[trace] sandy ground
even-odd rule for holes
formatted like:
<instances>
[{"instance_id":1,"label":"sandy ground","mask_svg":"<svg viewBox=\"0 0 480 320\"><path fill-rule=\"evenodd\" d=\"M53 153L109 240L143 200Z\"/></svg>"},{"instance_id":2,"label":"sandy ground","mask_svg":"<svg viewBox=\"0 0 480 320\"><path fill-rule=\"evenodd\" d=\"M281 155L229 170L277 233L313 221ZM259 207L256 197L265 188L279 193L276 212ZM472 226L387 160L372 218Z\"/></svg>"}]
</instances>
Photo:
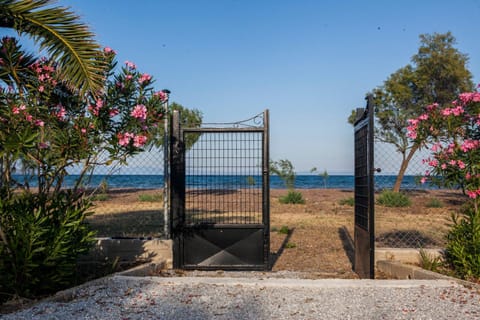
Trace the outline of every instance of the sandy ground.
<instances>
[{"instance_id":1,"label":"sandy ground","mask_svg":"<svg viewBox=\"0 0 480 320\"><path fill-rule=\"evenodd\" d=\"M323 278L355 278L352 268L353 249L348 238L353 238L354 206L344 203L353 198L353 191L332 189L300 189L306 204L281 204L278 198L287 193L287 190L271 190L270 205L271 247L272 269L276 271L283 270L309 272ZM408 194L412 201L412 205L406 208L389 208L377 205L375 209L376 215L376 232L377 246L390 247L441 247L444 243L444 237L447 230L451 215L464 202L464 198L456 191L415 191ZM107 200L96 202L95 213L90 220L101 236L132 236L157 237L162 236L163 226L163 204L160 190L118 190L110 193ZM247 206L257 207L261 205L250 191L238 190L231 192L217 192L209 195L207 207L217 207L223 200L228 203L228 208L234 208L243 202L248 202ZM195 201L204 195L194 194L191 203L186 206L199 208ZM433 198L439 200L443 206L434 209L429 204Z\"/></svg>"}]
</instances>

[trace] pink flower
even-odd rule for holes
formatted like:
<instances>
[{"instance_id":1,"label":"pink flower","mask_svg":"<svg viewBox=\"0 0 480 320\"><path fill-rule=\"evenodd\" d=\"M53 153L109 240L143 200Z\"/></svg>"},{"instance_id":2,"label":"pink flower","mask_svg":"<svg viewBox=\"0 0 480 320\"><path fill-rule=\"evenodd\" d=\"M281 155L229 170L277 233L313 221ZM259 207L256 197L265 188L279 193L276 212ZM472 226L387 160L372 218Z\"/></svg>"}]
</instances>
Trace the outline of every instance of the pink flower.
<instances>
[{"instance_id":1,"label":"pink flower","mask_svg":"<svg viewBox=\"0 0 480 320\"><path fill-rule=\"evenodd\" d=\"M115 52L112 48L108 47L105 47L103 51L104 51L105 54L116 54L116 50Z\"/></svg>"},{"instance_id":2,"label":"pink flower","mask_svg":"<svg viewBox=\"0 0 480 320\"><path fill-rule=\"evenodd\" d=\"M35 125L40 127L44 127L44 123L45 125L44 121L38 119L34 121L34 123Z\"/></svg>"},{"instance_id":3,"label":"pink flower","mask_svg":"<svg viewBox=\"0 0 480 320\"><path fill-rule=\"evenodd\" d=\"M88 109L93 115L98 116L99 114L99 109L96 107L98 106L90 105L89 104Z\"/></svg>"},{"instance_id":4,"label":"pink flower","mask_svg":"<svg viewBox=\"0 0 480 320\"><path fill-rule=\"evenodd\" d=\"M19 114L20 113L20 109L17 107L13 107L12 109L12 113L15 114Z\"/></svg>"},{"instance_id":5,"label":"pink flower","mask_svg":"<svg viewBox=\"0 0 480 320\"><path fill-rule=\"evenodd\" d=\"M435 143L431 148L432 151L435 152L439 151L441 147L442 146L438 143Z\"/></svg>"},{"instance_id":6,"label":"pink flower","mask_svg":"<svg viewBox=\"0 0 480 320\"><path fill-rule=\"evenodd\" d=\"M38 146L39 146L40 149L47 149L49 147L49 143L47 142L48 143L42 142L40 142Z\"/></svg>"},{"instance_id":7,"label":"pink flower","mask_svg":"<svg viewBox=\"0 0 480 320\"><path fill-rule=\"evenodd\" d=\"M410 125L413 126L417 126L419 122L419 120L417 119L409 119L407 120Z\"/></svg>"},{"instance_id":8,"label":"pink flower","mask_svg":"<svg viewBox=\"0 0 480 320\"><path fill-rule=\"evenodd\" d=\"M465 93L461 93L459 96L460 100L465 104L469 102L480 102L480 93L476 92L467 92Z\"/></svg>"},{"instance_id":9,"label":"pink flower","mask_svg":"<svg viewBox=\"0 0 480 320\"><path fill-rule=\"evenodd\" d=\"M134 143L133 145L138 148L139 148L145 145L146 141L147 141L147 137L143 135L136 135L134 138Z\"/></svg>"},{"instance_id":10,"label":"pink flower","mask_svg":"<svg viewBox=\"0 0 480 320\"><path fill-rule=\"evenodd\" d=\"M431 160L428 162L429 166L433 167L437 167L439 163L438 162L435 158L434 160Z\"/></svg>"},{"instance_id":11,"label":"pink flower","mask_svg":"<svg viewBox=\"0 0 480 320\"><path fill-rule=\"evenodd\" d=\"M60 120L62 120L66 115L66 111L64 107L60 105L59 108L59 109L56 114L56 117Z\"/></svg>"},{"instance_id":12,"label":"pink flower","mask_svg":"<svg viewBox=\"0 0 480 320\"><path fill-rule=\"evenodd\" d=\"M40 92L44 92L45 89L44 86L39 86L38 91Z\"/></svg>"},{"instance_id":13,"label":"pink flower","mask_svg":"<svg viewBox=\"0 0 480 320\"><path fill-rule=\"evenodd\" d=\"M167 95L166 93L162 91L159 91L155 93L154 92L154 96L158 97L161 101L163 101L167 99Z\"/></svg>"},{"instance_id":14,"label":"pink flower","mask_svg":"<svg viewBox=\"0 0 480 320\"><path fill-rule=\"evenodd\" d=\"M433 110L437 109L438 105L438 103L434 103L432 104L427 106L426 108L428 112L435 111Z\"/></svg>"},{"instance_id":15,"label":"pink flower","mask_svg":"<svg viewBox=\"0 0 480 320\"><path fill-rule=\"evenodd\" d=\"M87 133L87 129L85 128L81 128L80 132L81 130L81 133L86 134Z\"/></svg>"},{"instance_id":16,"label":"pink flower","mask_svg":"<svg viewBox=\"0 0 480 320\"><path fill-rule=\"evenodd\" d=\"M460 147L463 152L465 152L465 153L478 148L480 147L480 140L475 140L467 139L462 143L461 147Z\"/></svg>"},{"instance_id":17,"label":"pink flower","mask_svg":"<svg viewBox=\"0 0 480 320\"><path fill-rule=\"evenodd\" d=\"M428 120L429 117L428 114L423 114L419 116L418 119L418 120L423 121Z\"/></svg>"},{"instance_id":18,"label":"pink flower","mask_svg":"<svg viewBox=\"0 0 480 320\"><path fill-rule=\"evenodd\" d=\"M457 164L460 169L465 169L466 166L464 162L460 160L457 160Z\"/></svg>"},{"instance_id":19,"label":"pink flower","mask_svg":"<svg viewBox=\"0 0 480 320\"><path fill-rule=\"evenodd\" d=\"M136 65L132 62L128 61L125 61L126 66L131 69L133 70L136 69Z\"/></svg>"},{"instance_id":20,"label":"pink flower","mask_svg":"<svg viewBox=\"0 0 480 320\"><path fill-rule=\"evenodd\" d=\"M112 117L117 116L115 115L119 114L119 110L116 108L112 108L109 112L109 116Z\"/></svg>"},{"instance_id":21,"label":"pink flower","mask_svg":"<svg viewBox=\"0 0 480 320\"><path fill-rule=\"evenodd\" d=\"M117 136L117 137L119 141L119 145L122 146L127 146L130 142L133 137L134 139L134 134L132 133L126 132L125 134L119 133Z\"/></svg>"},{"instance_id":22,"label":"pink flower","mask_svg":"<svg viewBox=\"0 0 480 320\"><path fill-rule=\"evenodd\" d=\"M441 113L443 116L448 116L452 114L452 109L448 108L446 108L442 110Z\"/></svg>"},{"instance_id":23,"label":"pink flower","mask_svg":"<svg viewBox=\"0 0 480 320\"><path fill-rule=\"evenodd\" d=\"M134 117L135 118L142 120L145 120L147 115L147 109L143 104L139 104L138 106L137 104L131 112L130 115Z\"/></svg>"},{"instance_id":24,"label":"pink flower","mask_svg":"<svg viewBox=\"0 0 480 320\"><path fill-rule=\"evenodd\" d=\"M134 77L130 74L128 74L125 76L125 80L127 80L127 81L132 79Z\"/></svg>"},{"instance_id":25,"label":"pink flower","mask_svg":"<svg viewBox=\"0 0 480 320\"><path fill-rule=\"evenodd\" d=\"M428 179L426 177L422 177L420 181L423 185L424 184L426 183Z\"/></svg>"},{"instance_id":26,"label":"pink flower","mask_svg":"<svg viewBox=\"0 0 480 320\"><path fill-rule=\"evenodd\" d=\"M478 194L477 193L476 191L466 191L467 194L470 198L475 199L476 199Z\"/></svg>"},{"instance_id":27,"label":"pink flower","mask_svg":"<svg viewBox=\"0 0 480 320\"><path fill-rule=\"evenodd\" d=\"M143 82L147 82L151 80L152 77L146 73L142 74L138 80L138 81L141 85Z\"/></svg>"},{"instance_id":28,"label":"pink flower","mask_svg":"<svg viewBox=\"0 0 480 320\"><path fill-rule=\"evenodd\" d=\"M412 139L413 139L413 140L417 138L417 132L415 131L416 130L410 127L407 128L408 131L407 136Z\"/></svg>"},{"instance_id":29,"label":"pink flower","mask_svg":"<svg viewBox=\"0 0 480 320\"><path fill-rule=\"evenodd\" d=\"M446 168L447 170L447 164L443 163L441 166L441 169L445 170Z\"/></svg>"},{"instance_id":30,"label":"pink flower","mask_svg":"<svg viewBox=\"0 0 480 320\"><path fill-rule=\"evenodd\" d=\"M464 108L461 106L457 106L457 107L452 109L452 112L454 116L458 116L464 113Z\"/></svg>"}]
</instances>

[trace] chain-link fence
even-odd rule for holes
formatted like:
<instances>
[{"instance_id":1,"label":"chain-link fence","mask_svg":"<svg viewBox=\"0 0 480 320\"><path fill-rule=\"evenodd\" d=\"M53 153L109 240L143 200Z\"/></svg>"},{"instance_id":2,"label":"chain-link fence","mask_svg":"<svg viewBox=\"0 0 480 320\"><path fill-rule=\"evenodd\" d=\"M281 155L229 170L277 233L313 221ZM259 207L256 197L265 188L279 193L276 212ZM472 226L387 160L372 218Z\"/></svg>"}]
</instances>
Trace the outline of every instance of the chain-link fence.
<instances>
[{"instance_id":1,"label":"chain-link fence","mask_svg":"<svg viewBox=\"0 0 480 320\"><path fill-rule=\"evenodd\" d=\"M393 145L379 141L375 141L375 167L377 171L375 175L375 234L377 247L412 248L435 248L444 247L452 213L457 210L462 201L460 192L453 190L441 189L427 183L422 184L421 179L429 168L424 159L429 159L429 149L420 149L416 151L409 161L401 181L397 181L404 157ZM400 194L394 194L387 192L392 190L397 183L400 187ZM409 150L407 150L405 157L407 157Z\"/></svg>"},{"instance_id":2,"label":"chain-link fence","mask_svg":"<svg viewBox=\"0 0 480 320\"><path fill-rule=\"evenodd\" d=\"M153 148L128 159L127 164L97 167L86 188L92 190L93 208L93 215L89 216L88 221L99 237L107 237L122 238L126 237L143 238L158 238L164 236L165 219L164 214L164 164L163 149Z\"/></svg>"}]
</instances>

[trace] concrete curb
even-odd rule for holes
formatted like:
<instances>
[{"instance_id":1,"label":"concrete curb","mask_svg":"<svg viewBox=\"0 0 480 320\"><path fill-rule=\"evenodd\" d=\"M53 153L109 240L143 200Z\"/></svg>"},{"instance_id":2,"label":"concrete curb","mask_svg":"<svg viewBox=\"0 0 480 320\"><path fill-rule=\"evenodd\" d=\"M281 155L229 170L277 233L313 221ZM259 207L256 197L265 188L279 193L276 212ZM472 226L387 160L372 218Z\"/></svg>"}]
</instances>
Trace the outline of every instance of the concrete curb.
<instances>
[{"instance_id":1,"label":"concrete curb","mask_svg":"<svg viewBox=\"0 0 480 320\"><path fill-rule=\"evenodd\" d=\"M115 261L117 258L120 263L128 263L142 261L150 261L162 264L166 262L167 267L171 267L172 261L172 240L156 239L125 239L97 238L95 245L88 254L79 258L79 262L87 263L93 261Z\"/></svg>"},{"instance_id":2,"label":"concrete curb","mask_svg":"<svg viewBox=\"0 0 480 320\"><path fill-rule=\"evenodd\" d=\"M421 268L417 266L404 264L400 262L396 261L391 261L381 260L376 262L376 266L378 270L393 278L397 279L418 280L444 280L456 283L469 288L475 288L480 291L480 284L478 284L460 279L441 274L427 270Z\"/></svg>"}]
</instances>

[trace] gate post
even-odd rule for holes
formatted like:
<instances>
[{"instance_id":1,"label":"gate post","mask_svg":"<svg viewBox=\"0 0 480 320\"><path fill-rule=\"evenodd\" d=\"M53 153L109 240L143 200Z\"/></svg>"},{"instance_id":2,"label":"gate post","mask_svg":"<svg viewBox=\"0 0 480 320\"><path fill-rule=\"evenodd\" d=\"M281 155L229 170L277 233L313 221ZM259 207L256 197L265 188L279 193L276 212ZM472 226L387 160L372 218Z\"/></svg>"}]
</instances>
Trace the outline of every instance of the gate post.
<instances>
[{"instance_id":1,"label":"gate post","mask_svg":"<svg viewBox=\"0 0 480 320\"><path fill-rule=\"evenodd\" d=\"M374 114L373 95L366 96L367 106L365 110L357 110L357 119L355 123L355 143L354 150L355 154L354 158L355 166L354 170L355 178L354 194L355 202L355 215L354 238L355 251L354 270L361 278L374 278L375 263L374 256L375 251L374 212Z\"/></svg>"},{"instance_id":2,"label":"gate post","mask_svg":"<svg viewBox=\"0 0 480 320\"><path fill-rule=\"evenodd\" d=\"M263 168L262 172L263 176L263 204L262 204L264 231L264 265L267 270L271 268L270 263L270 195L270 156L269 152L270 148L269 143L269 111L270 110L266 109L263 114L264 127L263 138L263 158L262 160Z\"/></svg>"},{"instance_id":3,"label":"gate post","mask_svg":"<svg viewBox=\"0 0 480 320\"><path fill-rule=\"evenodd\" d=\"M170 200L171 209L170 212L170 227L173 244L173 268L180 268L182 265L182 260L180 246L182 245L182 241L181 237L182 233L179 229L183 226L185 201L185 149L180 122L180 113L176 109L173 113L172 125L170 139L171 152L170 155L170 163L171 167L170 176L170 187L171 185Z\"/></svg>"}]
</instances>

